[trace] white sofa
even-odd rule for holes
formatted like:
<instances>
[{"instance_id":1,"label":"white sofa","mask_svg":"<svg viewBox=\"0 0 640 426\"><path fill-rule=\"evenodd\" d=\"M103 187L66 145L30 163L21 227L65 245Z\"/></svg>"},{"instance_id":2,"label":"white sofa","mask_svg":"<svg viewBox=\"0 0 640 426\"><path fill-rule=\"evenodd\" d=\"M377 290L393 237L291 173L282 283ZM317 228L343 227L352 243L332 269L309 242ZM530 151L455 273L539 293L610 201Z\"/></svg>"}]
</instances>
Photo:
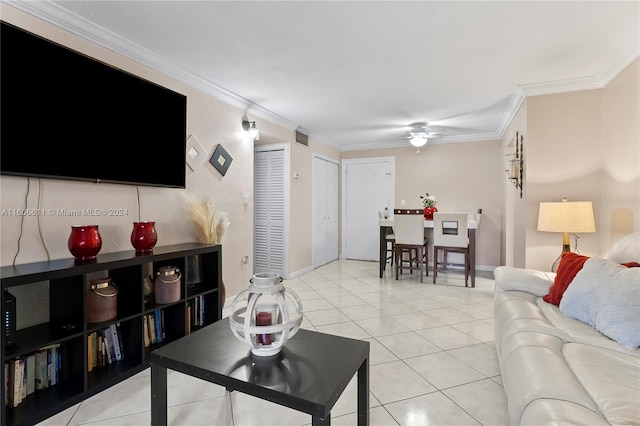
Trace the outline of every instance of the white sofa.
<instances>
[{"instance_id":1,"label":"white sofa","mask_svg":"<svg viewBox=\"0 0 640 426\"><path fill-rule=\"evenodd\" d=\"M631 349L606 336L590 325L564 315L560 307L543 300L554 280L555 273L501 266L495 270L496 286L494 312L496 348L506 395L510 420L513 425L640 425L640 348ZM634 255L633 259L610 259L616 262L640 261L637 247L611 249L625 256ZM625 245L640 246L640 233L627 239ZM638 301L631 300L631 306L637 306ZM640 337L640 321L636 331Z\"/></svg>"}]
</instances>

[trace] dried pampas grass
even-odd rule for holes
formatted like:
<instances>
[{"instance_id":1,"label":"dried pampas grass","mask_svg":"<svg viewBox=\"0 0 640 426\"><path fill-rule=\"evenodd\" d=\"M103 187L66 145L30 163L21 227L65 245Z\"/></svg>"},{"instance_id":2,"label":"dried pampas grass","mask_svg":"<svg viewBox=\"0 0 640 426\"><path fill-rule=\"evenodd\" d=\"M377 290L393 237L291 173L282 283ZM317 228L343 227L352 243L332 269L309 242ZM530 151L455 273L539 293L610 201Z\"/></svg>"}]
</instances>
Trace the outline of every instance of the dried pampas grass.
<instances>
[{"instance_id":1,"label":"dried pampas grass","mask_svg":"<svg viewBox=\"0 0 640 426\"><path fill-rule=\"evenodd\" d=\"M213 200L210 196L197 196L184 193L185 207L187 214L193 221L194 231L200 242L211 245L220 244L226 230L230 223L228 213L220 211L215 207Z\"/></svg>"}]
</instances>

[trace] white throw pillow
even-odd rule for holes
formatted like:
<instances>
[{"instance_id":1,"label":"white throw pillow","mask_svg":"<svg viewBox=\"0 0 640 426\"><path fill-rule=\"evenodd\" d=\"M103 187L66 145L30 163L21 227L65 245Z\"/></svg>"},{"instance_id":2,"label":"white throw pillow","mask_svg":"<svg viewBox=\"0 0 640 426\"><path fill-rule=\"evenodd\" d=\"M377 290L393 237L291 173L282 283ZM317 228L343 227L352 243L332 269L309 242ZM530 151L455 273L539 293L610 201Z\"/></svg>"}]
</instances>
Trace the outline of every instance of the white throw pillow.
<instances>
[{"instance_id":1,"label":"white throw pillow","mask_svg":"<svg viewBox=\"0 0 640 426\"><path fill-rule=\"evenodd\" d=\"M626 236L616 243L610 250L607 256L607 259L615 262L621 263L634 261L640 263L640 232L636 232Z\"/></svg>"},{"instance_id":2,"label":"white throw pillow","mask_svg":"<svg viewBox=\"0 0 640 426\"><path fill-rule=\"evenodd\" d=\"M577 274L565 292L559 306L562 313L592 326L603 334L630 349L640 348L640 267L629 268L606 259L592 257L584 263L583 267Z\"/></svg>"}]
</instances>

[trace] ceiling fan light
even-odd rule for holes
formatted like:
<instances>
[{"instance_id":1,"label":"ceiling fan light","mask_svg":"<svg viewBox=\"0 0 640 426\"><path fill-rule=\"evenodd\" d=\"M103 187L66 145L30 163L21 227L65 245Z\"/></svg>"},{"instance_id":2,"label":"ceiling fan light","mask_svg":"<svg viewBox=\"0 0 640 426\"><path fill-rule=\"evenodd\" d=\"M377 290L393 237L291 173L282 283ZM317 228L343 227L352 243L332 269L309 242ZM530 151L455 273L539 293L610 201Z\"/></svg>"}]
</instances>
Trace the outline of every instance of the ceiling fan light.
<instances>
[{"instance_id":1,"label":"ceiling fan light","mask_svg":"<svg viewBox=\"0 0 640 426\"><path fill-rule=\"evenodd\" d=\"M425 145L426 144L428 140L426 137L422 136L414 136L410 139L410 143L414 146L417 147L421 147Z\"/></svg>"}]
</instances>

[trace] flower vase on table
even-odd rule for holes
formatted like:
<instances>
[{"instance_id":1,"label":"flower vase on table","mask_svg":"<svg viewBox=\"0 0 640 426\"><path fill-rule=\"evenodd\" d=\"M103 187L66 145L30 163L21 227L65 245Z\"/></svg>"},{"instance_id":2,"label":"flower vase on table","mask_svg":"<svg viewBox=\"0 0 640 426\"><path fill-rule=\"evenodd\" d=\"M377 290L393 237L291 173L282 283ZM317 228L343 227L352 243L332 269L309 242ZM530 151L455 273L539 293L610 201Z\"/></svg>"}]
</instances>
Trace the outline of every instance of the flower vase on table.
<instances>
[{"instance_id":1,"label":"flower vase on table","mask_svg":"<svg viewBox=\"0 0 640 426\"><path fill-rule=\"evenodd\" d=\"M437 199L435 196L431 196L428 192L424 196L422 195L420 196L424 209L424 216L425 220L429 220L429 221L433 220L433 214L438 211L436 207Z\"/></svg>"},{"instance_id":2,"label":"flower vase on table","mask_svg":"<svg viewBox=\"0 0 640 426\"><path fill-rule=\"evenodd\" d=\"M438 211L436 207L434 206L432 207L425 207L424 210L424 216L425 220L429 220L429 221L433 220L433 217L434 213Z\"/></svg>"}]
</instances>

